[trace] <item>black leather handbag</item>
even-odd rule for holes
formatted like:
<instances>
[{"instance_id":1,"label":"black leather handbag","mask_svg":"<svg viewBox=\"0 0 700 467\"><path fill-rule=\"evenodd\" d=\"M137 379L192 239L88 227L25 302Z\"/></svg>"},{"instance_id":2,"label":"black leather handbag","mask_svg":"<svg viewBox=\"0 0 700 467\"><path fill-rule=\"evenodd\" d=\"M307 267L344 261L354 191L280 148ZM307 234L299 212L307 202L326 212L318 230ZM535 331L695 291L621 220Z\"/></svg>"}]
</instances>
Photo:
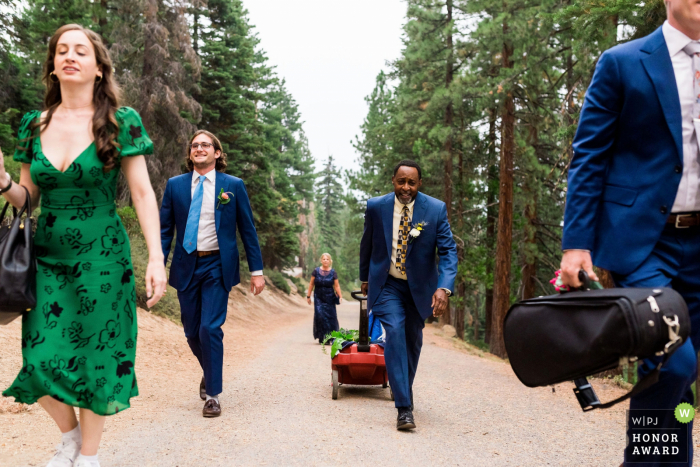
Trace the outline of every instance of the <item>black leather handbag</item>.
<instances>
[{"instance_id":1,"label":"black leather handbag","mask_svg":"<svg viewBox=\"0 0 700 467\"><path fill-rule=\"evenodd\" d=\"M33 233L31 201L29 193L25 187L26 199L24 206L18 211L13 207L14 216L9 225L2 225L10 203L6 202L0 217L0 324L7 324L36 306L36 266L33 241Z\"/></svg>"},{"instance_id":2,"label":"black leather handbag","mask_svg":"<svg viewBox=\"0 0 700 467\"><path fill-rule=\"evenodd\" d=\"M669 288L615 288L611 289L577 291L525 300L514 304L507 313L504 323L504 340L511 366L522 383L529 387L544 386L573 380L576 386L574 390L583 411L610 407L640 392L658 381L659 372L670 356L689 337L690 323L687 305L679 293ZM615 368L620 364L654 356L663 356L656 368L639 381L629 393L611 402L601 403L585 377ZM588 278L581 275L586 289L590 289Z\"/></svg>"}]
</instances>

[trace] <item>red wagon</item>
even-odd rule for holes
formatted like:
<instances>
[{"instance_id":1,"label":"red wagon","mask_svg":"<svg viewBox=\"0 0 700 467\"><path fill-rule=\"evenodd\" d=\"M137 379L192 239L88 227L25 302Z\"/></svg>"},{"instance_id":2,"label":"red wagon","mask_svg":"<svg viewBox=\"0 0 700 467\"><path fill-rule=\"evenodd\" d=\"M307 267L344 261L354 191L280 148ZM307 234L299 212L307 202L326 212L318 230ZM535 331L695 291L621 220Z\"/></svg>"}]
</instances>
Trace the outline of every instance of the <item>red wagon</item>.
<instances>
[{"instance_id":1,"label":"red wagon","mask_svg":"<svg viewBox=\"0 0 700 467\"><path fill-rule=\"evenodd\" d=\"M383 347L376 344L369 344L367 298L358 291L351 292L352 297L360 302L359 342L351 345L340 351L332 361L332 381L333 385L332 396L334 400L338 398L339 388L342 384L355 385L380 385L385 389L388 385L388 376L386 368ZM391 396L393 401L393 392Z\"/></svg>"}]
</instances>

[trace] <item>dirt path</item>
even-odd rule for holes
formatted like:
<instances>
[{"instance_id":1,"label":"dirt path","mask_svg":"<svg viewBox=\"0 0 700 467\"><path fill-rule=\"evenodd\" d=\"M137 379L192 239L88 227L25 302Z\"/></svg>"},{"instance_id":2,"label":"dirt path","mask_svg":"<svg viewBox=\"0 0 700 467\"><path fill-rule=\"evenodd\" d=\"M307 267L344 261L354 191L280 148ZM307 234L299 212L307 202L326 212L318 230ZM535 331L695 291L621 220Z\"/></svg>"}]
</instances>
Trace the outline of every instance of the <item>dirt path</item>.
<instances>
[{"instance_id":1,"label":"dirt path","mask_svg":"<svg viewBox=\"0 0 700 467\"><path fill-rule=\"evenodd\" d=\"M331 400L330 359L311 338L312 308L269 293L260 304L234 293L231 305L237 309L225 325L226 350L221 418L203 419L197 389L201 373L186 344L180 328L166 321L141 312L137 371L141 393L130 410L109 419L100 455L103 466L170 466L343 465L362 463L385 465L540 466L549 465L619 466L624 442L624 406L605 412L581 413L569 385L528 390L517 381L507 364L478 355L430 326L426 328L425 345L415 385L415 414L418 428L410 433L395 431L396 412L385 388L341 387L339 400ZM0 466L44 465L59 437L40 407L14 414L16 407L0 404L0 459ZM357 328L357 306L348 304L339 308L341 326ZM3 351L20 343L18 329L0 329ZM17 368L7 369L9 356L0 352L0 386L5 387ZM601 388L602 397L612 397L621 391L613 386Z\"/></svg>"}]
</instances>

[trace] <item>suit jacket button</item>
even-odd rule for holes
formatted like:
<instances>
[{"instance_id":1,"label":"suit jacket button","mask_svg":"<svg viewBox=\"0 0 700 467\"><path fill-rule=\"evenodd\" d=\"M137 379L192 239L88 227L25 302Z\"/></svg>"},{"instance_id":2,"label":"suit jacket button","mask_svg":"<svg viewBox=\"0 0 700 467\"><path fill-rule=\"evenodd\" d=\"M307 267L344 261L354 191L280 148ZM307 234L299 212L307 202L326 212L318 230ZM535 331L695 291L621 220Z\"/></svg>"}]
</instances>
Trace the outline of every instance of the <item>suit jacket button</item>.
<instances>
[{"instance_id":1,"label":"suit jacket button","mask_svg":"<svg viewBox=\"0 0 700 467\"><path fill-rule=\"evenodd\" d=\"M682 173L682 167L680 165L676 165L674 169L676 173Z\"/></svg>"},{"instance_id":2,"label":"suit jacket button","mask_svg":"<svg viewBox=\"0 0 700 467\"><path fill-rule=\"evenodd\" d=\"M662 206L660 209L661 214L667 214L667 208L666 206Z\"/></svg>"}]
</instances>

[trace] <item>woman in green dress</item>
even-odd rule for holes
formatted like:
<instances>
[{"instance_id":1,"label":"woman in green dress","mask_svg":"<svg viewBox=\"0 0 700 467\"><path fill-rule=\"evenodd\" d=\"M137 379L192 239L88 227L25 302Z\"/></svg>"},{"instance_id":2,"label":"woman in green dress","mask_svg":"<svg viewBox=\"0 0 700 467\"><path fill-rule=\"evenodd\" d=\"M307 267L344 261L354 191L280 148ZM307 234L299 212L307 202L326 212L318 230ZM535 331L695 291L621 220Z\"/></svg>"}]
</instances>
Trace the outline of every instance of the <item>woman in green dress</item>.
<instances>
[{"instance_id":1,"label":"woman in green dress","mask_svg":"<svg viewBox=\"0 0 700 467\"><path fill-rule=\"evenodd\" d=\"M118 90L112 75L112 65L107 50L98 35L77 25L67 25L60 28L50 40L44 79L47 86L44 112L34 111L26 114L20 124L18 149L13 156L22 166L19 183L13 182L5 171L3 158L0 152L0 192L15 207L23 206L27 188L34 207L42 200L35 240L37 262L37 307L24 315L22 323L22 344L23 366L16 379L2 394L29 405L38 402L56 422L64 436L49 467L98 467L97 453L106 417L130 407L130 398L139 394L134 370L137 336L135 288L127 234L116 211L115 194L118 174L121 168L128 183L149 251L146 285L150 307L160 299L165 290L166 276L160 242L158 208L143 155L152 153L153 146L135 110L118 105ZM80 424L73 408L79 407Z\"/></svg>"}]
</instances>

